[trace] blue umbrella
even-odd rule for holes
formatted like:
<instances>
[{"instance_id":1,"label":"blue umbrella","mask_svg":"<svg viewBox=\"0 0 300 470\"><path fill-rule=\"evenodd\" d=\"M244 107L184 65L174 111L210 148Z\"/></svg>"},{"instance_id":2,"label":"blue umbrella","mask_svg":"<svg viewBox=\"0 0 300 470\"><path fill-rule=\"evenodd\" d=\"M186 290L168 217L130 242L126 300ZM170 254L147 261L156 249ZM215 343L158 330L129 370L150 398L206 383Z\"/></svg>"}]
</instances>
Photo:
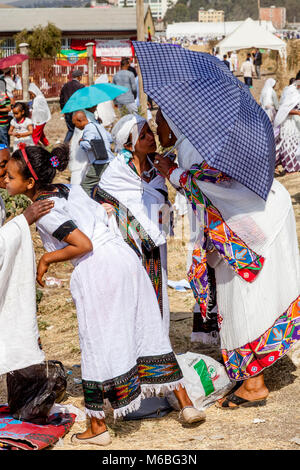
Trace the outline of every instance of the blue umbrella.
<instances>
[{"instance_id":1,"label":"blue umbrella","mask_svg":"<svg viewBox=\"0 0 300 470\"><path fill-rule=\"evenodd\" d=\"M252 96L248 88L232 74L226 65L210 54L191 51L168 44L161 44L133 41L134 46L142 73L144 92L151 97L172 120L210 166L220 170L241 183L266 200L273 181L275 165L275 145L273 129L269 118Z\"/></svg>"},{"instance_id":2,"label":"blue umbrella","mask_svg":"<svg viewBox=\"0 0 300 470\"><path fill-rule=\"evenodd\" d=\"M108 83L101 83L81 88L74 93L69 99L63 108L61 113L71 113L83 109L87 109L104 102L113 100L113 99L122 94L128 92L128 88Z\"/></svg>"}]
</instances>

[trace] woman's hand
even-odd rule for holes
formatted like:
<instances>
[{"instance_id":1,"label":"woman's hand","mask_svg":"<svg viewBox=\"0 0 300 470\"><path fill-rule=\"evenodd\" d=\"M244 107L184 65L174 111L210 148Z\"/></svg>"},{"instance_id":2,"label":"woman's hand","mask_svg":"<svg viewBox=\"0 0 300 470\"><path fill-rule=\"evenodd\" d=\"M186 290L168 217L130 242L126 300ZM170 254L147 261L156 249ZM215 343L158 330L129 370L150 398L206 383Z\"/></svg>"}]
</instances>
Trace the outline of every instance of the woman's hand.
<instances>
[{"instance_id":1,"label":"woman's hand","mask_svg":"<svg viewBox=\"0 0 300 470\"><path fill-rule=\"evenodd\" d=\"M154 158L154 166L164 178L169 176L169 172L175 165L173 161L168 157L163 157L162 155L156 154Z\"/></svg>"},{"instance_id":2,"label":"woman's hand","mask_svg":"<svg viewBox=\"0 0 300 470\"><path fill-rule=\"evenodd\" d=\"M40 218L50 212L50 210L54 207L54 203L52 200L46 199L47 200L43 200L32 203L31 205L24 210L23 214L25 217L29 225L30 225L35 222Z\"/></svg>"},{"instance_id":3,"label":"woman's hand","mask_svg":"<svg viewBox=\"0 0 300 470\"><path fill-rule=\"evenodd\" d=\"M40 260L38 264L37 271L36 279L39 285L41 285L43 288L44 286L44 282L42 279L44 275L48 270L50 264L47 260L47 254L44 254Z\"/></svg>"},{"instance_id":4,"label":"woman's hand","mask_svg":"<svg viewBox=\"0 0 300 470\"><path fill-rule=\"evenodd\" d=\"M108 216L110 217L115 211L114 207L111 204L107 203L103 203L102 206L106 211Z\"/></svg>"}]
</instances>

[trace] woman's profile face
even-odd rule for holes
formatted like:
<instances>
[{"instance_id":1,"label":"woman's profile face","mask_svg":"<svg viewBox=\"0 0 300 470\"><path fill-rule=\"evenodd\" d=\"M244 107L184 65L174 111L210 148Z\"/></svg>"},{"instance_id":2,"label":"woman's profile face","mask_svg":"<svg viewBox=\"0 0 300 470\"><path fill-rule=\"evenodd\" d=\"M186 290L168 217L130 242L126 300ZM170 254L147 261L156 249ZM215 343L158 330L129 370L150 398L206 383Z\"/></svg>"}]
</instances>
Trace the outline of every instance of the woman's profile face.
<instances>
[{"instance_id":1,"label":"woman's profile face","mask_svg":"<svg viewBox=\"0 0 300 470\"><path fill-rule=\"evenodd\" d=\"M167 122L163 116L161 111L159 108L156 115L157 134L162 147L170 147L170 146L175 144L176 140L177 140L175 135L174 135Z\"/></svg>"},{"instance_id":2,"label":"woman's profile face","mask_svg":"<svg viewBox=\"0 0 300 470\"><path fill-rule=\"evenodd\" d=\"M135 149L136 153L147 154L152 153L156 151L156 144L154 135L150 128L148 124L146 123L143 127L139 135L139 137L135 145Z\"/></svg>"}]
</instances>

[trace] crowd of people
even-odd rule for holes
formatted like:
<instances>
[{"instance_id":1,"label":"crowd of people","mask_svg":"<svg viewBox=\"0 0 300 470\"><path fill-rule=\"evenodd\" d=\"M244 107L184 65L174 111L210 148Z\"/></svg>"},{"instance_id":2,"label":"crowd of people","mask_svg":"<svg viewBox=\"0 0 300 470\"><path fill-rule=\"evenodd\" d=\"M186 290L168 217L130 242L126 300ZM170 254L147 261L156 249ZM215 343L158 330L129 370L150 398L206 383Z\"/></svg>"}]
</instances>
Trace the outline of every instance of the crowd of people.
<instances>
[{"instance_id":1,"label":"crowd of people","mask_svg":"<svg viewBox=\"0 0 300 470\"><path fill-rule=\"evenodd\" d=\"M200 154L164 111L158 107L156 114L157 141L147 119L137 113L138 83L127 59L123 59L121 70L113 78L113 83L127 87L129 91L115 100L64 115L67 131L64 143L51 149L43 130L51 115L47 102L35 83L30 85L31 113L23 102L11 105L7 93L0 114L0 187L5 188L10 196L25 195L34 203L23 216L29 224L35 222L45 250L37 266L37 282L44 287L44 276L53 263L71 261L74 267L71 277L70 290L76 307L81 351L81 368L85 410L91 422L85 431L72 436L72 443L106 446L112 441L105 422L104 400L108 399L116 419L138 409L148 396L174 392L179 403L181 420L186 423L204 422L206 413L195 408L184 386L184 378L169 340L170 313L167 286L167 238L172 230L171 204L169 200L167 181L182 195L190 209L192 223L201 239L205 239L205 249L196 255L197 243L190 263L194 269L201 269L210 286L215 286L215 296L218 309L216 315L224 365L230 379L238 384L231 393L217 402L219 408L228 410L240 406L265 405L269 392L264 380L264 371L286 353L300 337L299 286L300 275L298 245L294 214L289 194L278 181L274 181L266 202L249 189L206 164ZM300 79L299 72L278 101L274 90L275 80L267 79L259 101L274 124L279 162L287 172L300 149ZM199 194L204 194L218 216L218 225L227 232L227 243L233 248L237 239L243 253L256 261L243 277L237 266L239 258L234 249L226 256L210 220L210 216ZM61 90L60 101L61 109L80 87L81 72L75 70L70 81ZM63 171L70 167L72 184L53 184L58 171ZM157 150L158 143L164 148L177 146L177 164L174 155L164 157ZM0 229L0 242L7 247L10 241L3 228L12 226L10 221ZM222 59L233 72L237 66L234 53ZM97 139L103 141L103 156L96 155L92 142ZM200 294L198 300L202 313L208 310L207 301ZM256 73L260 76L261 57L255 51ZM5 218L5 210L0 198L2 225ZM9 137L14 137L12 156L9 150ZM198 192L191 194L191 182L198 187ZM13 117L7 124L6 117L12 109ZM107 77L99 77L98 83L107 82ZM286 340L285 331L295 332ZM294 171L300 171L294 162Z\"/></svg>"}]
</instances>

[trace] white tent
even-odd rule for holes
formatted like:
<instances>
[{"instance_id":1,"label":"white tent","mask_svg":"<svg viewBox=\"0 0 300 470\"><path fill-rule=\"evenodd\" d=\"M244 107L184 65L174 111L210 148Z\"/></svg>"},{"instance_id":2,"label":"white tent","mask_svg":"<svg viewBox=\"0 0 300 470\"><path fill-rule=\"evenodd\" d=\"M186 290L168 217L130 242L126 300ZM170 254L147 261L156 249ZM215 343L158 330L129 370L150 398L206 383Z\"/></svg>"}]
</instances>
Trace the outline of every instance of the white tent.
<instances>
[{"instance_id":1,"label":"white tent","mask_svg":"<svg viewBox=\"0 0 300 470\"><path fill-rule=\"evenodd\" d=\"M229 51L244 49L247 49L253 47L261 49L265 49L278 50L281 57L286 58L286 43L282 40L267 30L261 25L249 18L248 18L230 34L217 44L221 55L225 54Z\"/></svg>"},{"instance_id":2,"label":"white tent","mask_svg":"<svg viewBox=\"0 0 300 470\"><path fill-rule=\"evenodd\" d=\"M242 21L230 21L226 22L187 22L168 24L166 31L166 38L169 39L178 37L193 38L221 38L230 34L235 30L242 24L245 23ZM271 32L275 32L276 31L271 21L263 21L261 22L265 29Z\"/></svg>"}]
</instances>

